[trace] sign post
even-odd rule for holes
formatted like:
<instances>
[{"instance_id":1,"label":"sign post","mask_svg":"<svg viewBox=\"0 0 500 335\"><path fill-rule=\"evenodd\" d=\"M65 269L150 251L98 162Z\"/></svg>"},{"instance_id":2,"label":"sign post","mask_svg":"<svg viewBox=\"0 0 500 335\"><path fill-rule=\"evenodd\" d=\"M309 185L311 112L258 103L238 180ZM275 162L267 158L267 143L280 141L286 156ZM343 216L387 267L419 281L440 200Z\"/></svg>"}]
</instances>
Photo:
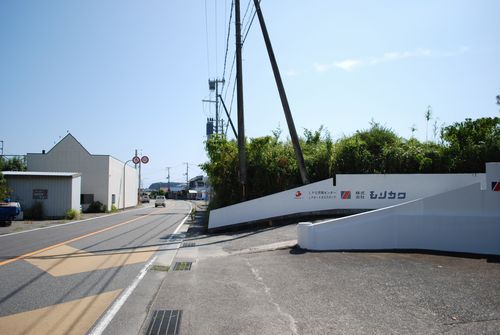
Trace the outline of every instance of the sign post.
<instances>
[{"instance_id":1,"label":"sign post","mask_svg":"<svg viewBox=\"0 0 500 335\"><path fill-rule=\"evenodd\" d=\"M133 158L129 160L124 163L123 174L123 210L125 209L126 189L125 190L126 183L125 185L126 173L126 164L130 162L132 162L135 164L139 164L139 180L137 194L137 200L138 202L140 197L141 183L141 163L146 164L150 161L148 156L137 157L139 156L134 156Z\"/></svg>"}]
</instances>

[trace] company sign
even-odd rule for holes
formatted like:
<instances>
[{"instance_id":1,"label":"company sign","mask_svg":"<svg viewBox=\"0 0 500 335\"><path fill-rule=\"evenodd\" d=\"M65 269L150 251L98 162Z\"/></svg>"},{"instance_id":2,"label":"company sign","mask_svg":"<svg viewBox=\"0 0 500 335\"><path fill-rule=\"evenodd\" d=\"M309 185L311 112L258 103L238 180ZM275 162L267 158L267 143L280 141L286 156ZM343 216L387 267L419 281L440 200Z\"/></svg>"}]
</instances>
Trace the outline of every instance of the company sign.
<instances>
[{"instance_id":1,"label":"company sign","mask_svg":"<svg viewBox=\"0 0 500 335\"><path fill-rule=\"evenodd\" d=\"M306 185L294 189L210 211L209 228L214 228L293 214L302 212L309 213L317 211L334 210L362 210L382 208L460 188L469 185L479 183L485 187L486 183L485 174L405 174L383 175L369 174L365 175L337 175L335 179L329 179ZM493 189L500 188L500 185L494 184Z\"/></svg>"},{"instance_id":2,"label":"company sign","mask_svg":"<svg viewBox=\"0 0 500 335\"><path fill-rule=\"evenodd\" d=\"M32 199L35 200L47 200L48 198L48 190L46 189L33 189Z\"/></svg>"}]
</instances>

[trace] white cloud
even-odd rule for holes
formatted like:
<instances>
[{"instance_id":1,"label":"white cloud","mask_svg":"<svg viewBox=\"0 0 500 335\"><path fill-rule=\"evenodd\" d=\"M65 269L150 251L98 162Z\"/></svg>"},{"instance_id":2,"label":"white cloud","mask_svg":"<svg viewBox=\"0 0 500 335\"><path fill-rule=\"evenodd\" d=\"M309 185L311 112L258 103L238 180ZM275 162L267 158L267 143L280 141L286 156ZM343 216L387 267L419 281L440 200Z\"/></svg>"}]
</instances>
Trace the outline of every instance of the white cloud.
<instances>
[{"instance_id":1,"label":"white cloud","mask_svg":"<svg viewBox=\"0 0 500 335\"><path fill-rule=\"evenodd\" d=\"M315 71L321 73L326 72L332 69L333 65L331 64L325 64L315 63L314 65Z\"/></svg>"},{"instance_id":2,"label":"white cloud","mask_svg":"<svg viewBox=\"0 0 500 335\"><path fill-rule=\"evenodd\" d=\"M285 75L291 77L295 77L299 75L299 72L296 70L292 68L293 69L288 69L285 73Z\"/></svg>"},{"instance_id":3,"label":"white cloud","mask_svg":"<svg viewBox=\"0 0 500 335\"><path fill-rule=\"evenodd\" d=\"M350 71L359 66L363 65L363 61L356 59L347 59L342 61L334 63L336 67L340 68L346 71Z\"/></svg>"},{"instance_id":4,"label":"white cloud","mask_svg":"<svg viewBox=\"0 0 500 335\"><path fill-rule=\"evenodd\" d=\"M421 48L411 51L393 51L384 53L381 57L373 57L362 59L358 59L354 58L338 61L328 64L315 63L314 66L316 72L322 73L327 72L336 67L346 71L351 71L362 66L374 65L414 58L437 57L453 57L467 52L471 49L467 46L463 46L454 51L436 51L429 49Z\"/></svg>"}]
</instances>

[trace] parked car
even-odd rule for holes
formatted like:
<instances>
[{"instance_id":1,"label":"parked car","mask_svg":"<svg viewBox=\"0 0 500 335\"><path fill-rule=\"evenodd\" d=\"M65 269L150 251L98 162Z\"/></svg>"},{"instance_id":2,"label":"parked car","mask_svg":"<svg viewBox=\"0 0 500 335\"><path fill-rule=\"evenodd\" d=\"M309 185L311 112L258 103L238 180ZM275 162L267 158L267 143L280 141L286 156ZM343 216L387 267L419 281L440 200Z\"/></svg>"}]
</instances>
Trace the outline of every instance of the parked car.
<instances>
[{"instance_id":1,"label":"parked car","mask_svg":"<svg viewBox=\"0 0 500 335\"><path fill-rule=\"evenodd\" d=\"M5 199L5 201L4 202L0 202L0 225L10 225L12 220L14 220L16 216L20 214L21 210L21 205L17 202L11 202L10 199Z\"/></svg>"},{"instance_id":2,"label":"parked car","mask_svg":"<svg viewBox=\"0 0 500 335\"><path fill-rule=\"evenodd\" d=\"M156 207L161 206L166 207L166 200L165 196L159 195L157 197L156 195L155 206Z\"/></svg>"},{"instance_id":3,"label":"parked car","mask_svg":"<svg viewBox=\"0 0 500 335\"><path fill-rule=\"evenodd\" d=\"M149 203L150 201L150 199L148 195L146 194L144 194L140 196L140 202L143 203Z\"/></svg>"}]
</instances>

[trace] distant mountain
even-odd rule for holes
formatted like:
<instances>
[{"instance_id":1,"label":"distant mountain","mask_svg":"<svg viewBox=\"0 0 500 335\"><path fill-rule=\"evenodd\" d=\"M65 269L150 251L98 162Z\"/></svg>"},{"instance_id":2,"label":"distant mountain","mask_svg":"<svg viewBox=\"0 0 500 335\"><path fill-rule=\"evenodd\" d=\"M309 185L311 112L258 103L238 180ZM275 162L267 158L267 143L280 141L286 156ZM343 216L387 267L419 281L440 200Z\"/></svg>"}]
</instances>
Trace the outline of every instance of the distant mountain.
<instances>
[{"instance_id":1,"label":"distant mountain","mask_svg":"<svg viewBox=\"0 0 500 335\"><path fill-rule=\"evenodd\" d=\"M149 189L154 190L158 190L161 188L166 188L168 187L168 183L164 182L158 182L151 184L149 187ZM171 181L170 186L171 190L174 191L187 188L186 187L186 183L172 182Z\"/></svg>"}]
</instances>

